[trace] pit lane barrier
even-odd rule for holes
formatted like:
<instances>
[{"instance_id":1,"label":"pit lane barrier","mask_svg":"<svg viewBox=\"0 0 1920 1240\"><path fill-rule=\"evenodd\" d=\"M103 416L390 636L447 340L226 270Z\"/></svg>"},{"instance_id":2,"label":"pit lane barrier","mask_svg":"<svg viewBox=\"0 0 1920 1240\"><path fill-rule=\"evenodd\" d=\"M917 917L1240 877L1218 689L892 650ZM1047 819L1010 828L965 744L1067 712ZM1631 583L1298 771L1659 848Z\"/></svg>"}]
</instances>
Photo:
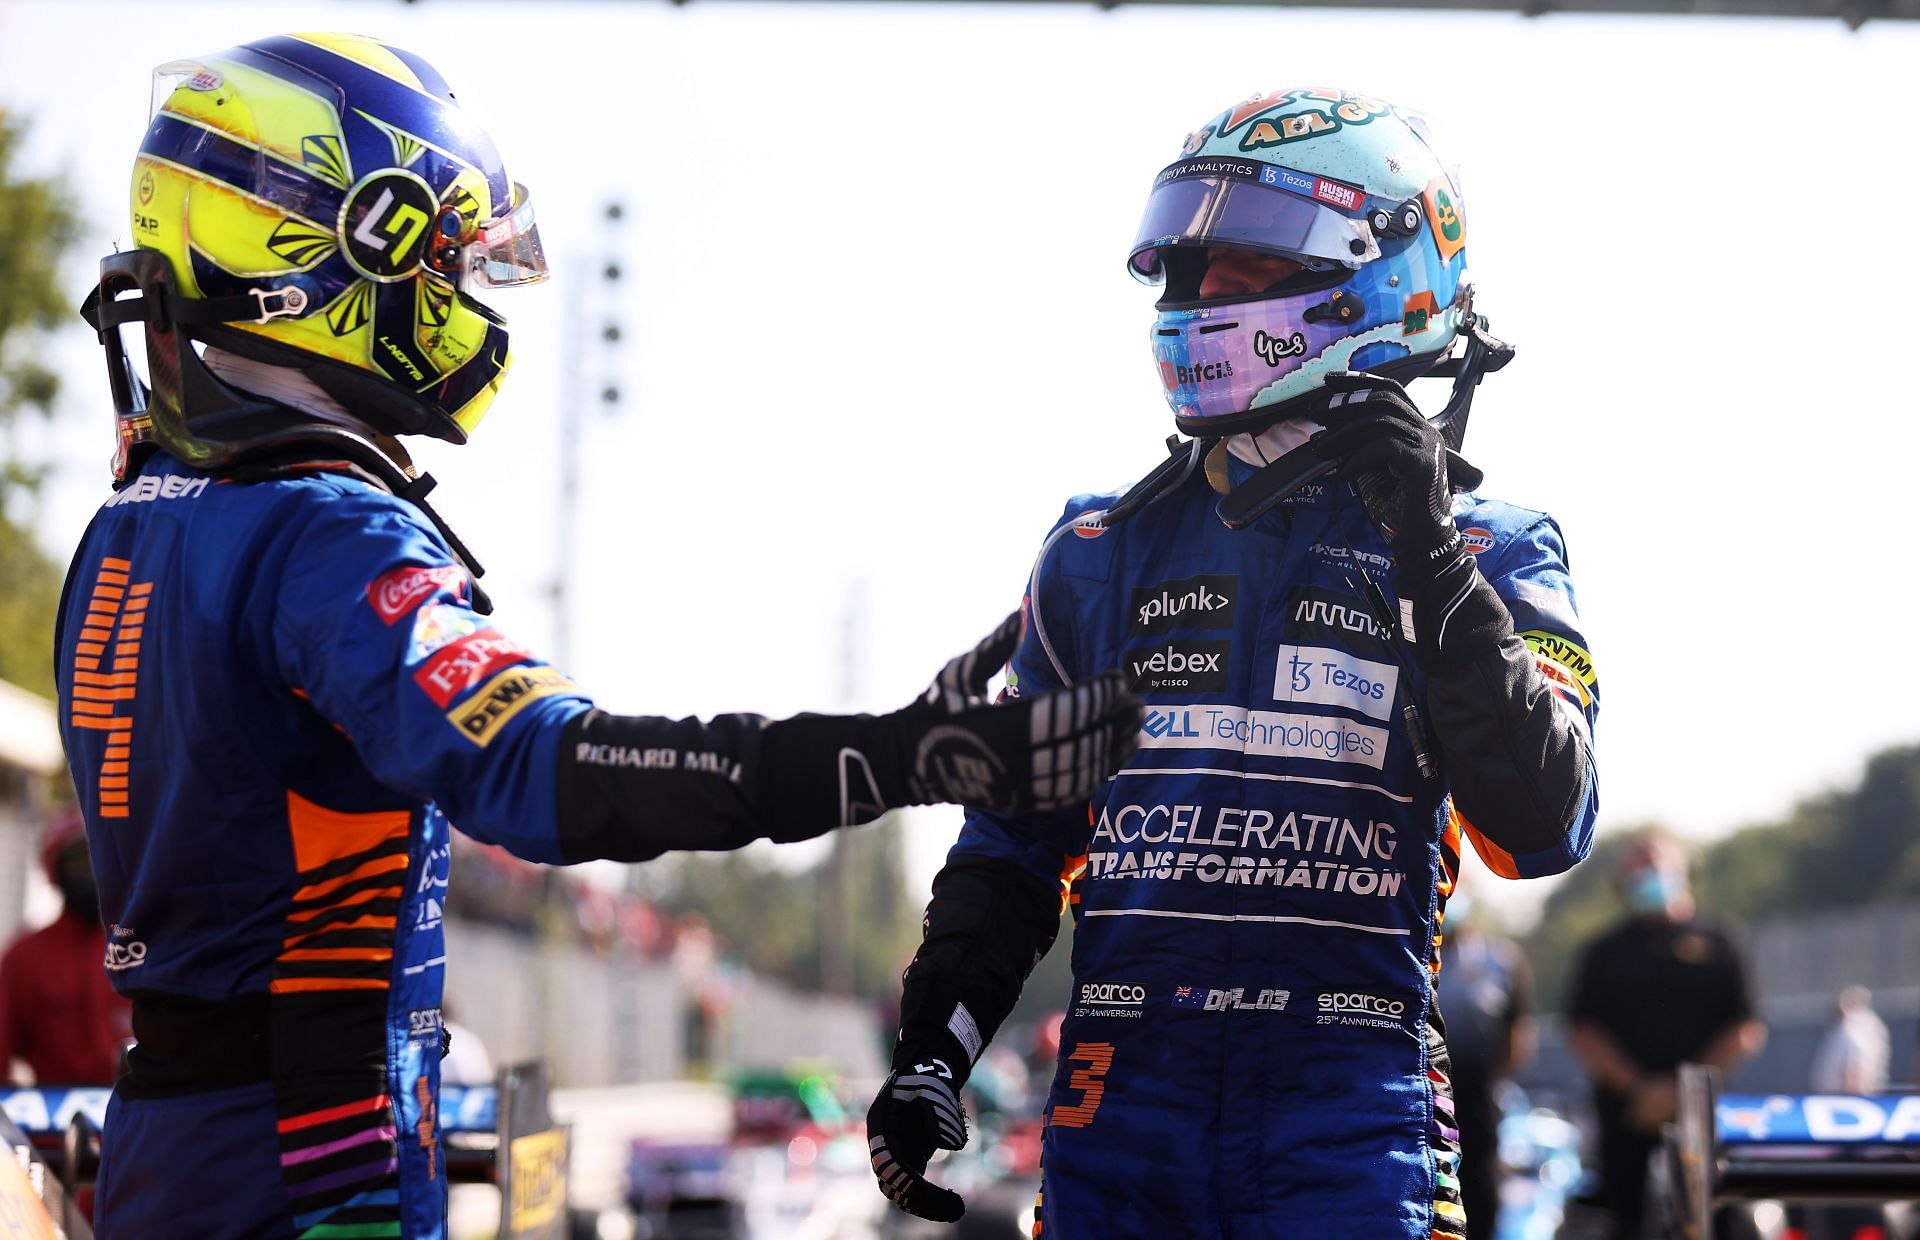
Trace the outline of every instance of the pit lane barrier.
<instances>
[{"instance_id":1,"label":"pit lane barrier","mask_svg":"<svg viewBox=\"0 0 1920 1240\"><path fill-rule=\"evenodd\" d=\"M1688 1063L1679 1070L1676 1119L1666 1128L1660 1162L1666 1187L1666 1233L1677 1240L1712 1240L1714 1210L1725 1204L1764 1201L1797 1203L1886 1202L1920 1199L1920 1095L1721 1094L1717 1069Z\"/></svg>"},{"instance_id":2,"label":"pit lane barrier","mask_svg":"<svg viewBox=\"0 0 1920 1240\"><path fill-rule=\"evenodd\" d=\"M24 1133L4 1116L0 1118L0 1198L0 1235L19 1240L92 1240L92 1230L68 1195L60 1179Z\"/></svg>"},{"instance_id":3,"label":"pit lane barrier","mask_svg":"<svg viewBox=\"0 0 1920 1240\"><path fill-rule=\"evenodd\" d=\"M502 1068L491 1086L441 1085L435 1124L449 1182L498 1184L502 1202L499 1240L564 1240L571 1127L554 1122L549 1106L550 1082L546 1063L535 1060ZM45 1240L92 1240L92 1231L72 1203L77 1190L89 1189L97 1172L109 1087L0 1087L0 1139L7 1147L0 1159L0 1236Z\"/></svg>"}]
</instances>

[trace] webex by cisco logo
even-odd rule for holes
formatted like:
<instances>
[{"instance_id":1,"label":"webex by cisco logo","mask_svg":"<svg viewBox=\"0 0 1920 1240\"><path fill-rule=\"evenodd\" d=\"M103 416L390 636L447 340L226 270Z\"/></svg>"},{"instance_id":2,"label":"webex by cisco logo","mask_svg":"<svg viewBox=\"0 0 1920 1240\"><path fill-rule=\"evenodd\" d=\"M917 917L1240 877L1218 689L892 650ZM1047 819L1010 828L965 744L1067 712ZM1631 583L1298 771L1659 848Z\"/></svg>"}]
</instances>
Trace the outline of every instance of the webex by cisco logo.
<instances>
[{"instance_id":1,"label":"webex by cisco logo","mask_svg":"<svg viewBox=\"0 0 1920 1240\"><path fill-rule=\"evenodd\" d=\"M1226 689L1228 658L1232 643L1225 640L1166 640L1151 646L1125 651L1124 660L1134 692L1220 692Z\"/></svg>"},{"instance_id":2,"label":"webex by cisco logo","mask_svg":"<svg viewBox=\"0 0 1920 1240\"><path fill-rule=\"evenodd\" d=\"M1158 634L1177 627L1218 629L1232 627L1235 603L1239 593L1238 577L1234 575L1210 574L1161 583L1131 591L1130 628L1133 633Z\"/></svg>"}]
</instances>

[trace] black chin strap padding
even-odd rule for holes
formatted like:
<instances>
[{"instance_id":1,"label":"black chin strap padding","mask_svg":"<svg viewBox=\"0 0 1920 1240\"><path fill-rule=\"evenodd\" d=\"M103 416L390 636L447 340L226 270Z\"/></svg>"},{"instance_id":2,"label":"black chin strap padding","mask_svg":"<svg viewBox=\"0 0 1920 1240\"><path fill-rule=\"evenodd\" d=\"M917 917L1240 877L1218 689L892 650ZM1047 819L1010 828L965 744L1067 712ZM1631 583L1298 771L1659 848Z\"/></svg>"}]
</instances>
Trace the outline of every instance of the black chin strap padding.
<instances>
[{"instance_id":1,"label":"black chin strap padding","mask_svg":"<svg viewBox=\"0 0 1920 1240\"><path fill-rule=\"evenodd\" d=\"M1220 520L1231 529L1242 529L1252 524L1287 498L1309 484L1337 469L1337 462L1324 457L1317 442L1309 440L1256 471L1247 481L1236 487L1218 501L1215 510Z\"/></svg>"},{"instance_id":2,"label":"black chin strap padding","mask_svg":"<svg viewBox=\"0 0 1920 1240\"><path fill-rule=\"evenodd\" d=\"M1129 489L1107 510L1102 523L1110 528L1129 518L1148 505L1176 488L1189 477L1217 440L1206 438L1183 441L1169 437L1169 456Z\"/></svg>"}]
</instances>

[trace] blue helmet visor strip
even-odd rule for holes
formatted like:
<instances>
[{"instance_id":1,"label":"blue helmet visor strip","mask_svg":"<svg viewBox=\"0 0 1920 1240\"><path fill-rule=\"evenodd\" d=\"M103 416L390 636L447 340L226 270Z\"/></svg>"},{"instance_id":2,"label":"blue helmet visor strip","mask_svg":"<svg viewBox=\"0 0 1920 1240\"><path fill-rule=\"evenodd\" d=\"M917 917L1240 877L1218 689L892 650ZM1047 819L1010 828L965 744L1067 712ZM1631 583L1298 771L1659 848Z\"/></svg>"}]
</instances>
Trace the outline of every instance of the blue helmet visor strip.
<instances>
[{"instance_id":1,"label":"blue helmet visor strip","mask_svg":"<svg viewBox=\"0 0 1920 1240\"><path fill-rule=\"evenodd\" d=\"M1158 175L1129 258L1130 270L1141 280L1155 283L1163 276L1158 250L1170 246L1210 246L1279 254L1356 268L1380 256L1379 246L1364 216L1370 200L1363 188L1256 160L1210 157L1175 162Z\"/></svg>"}]
</instances>

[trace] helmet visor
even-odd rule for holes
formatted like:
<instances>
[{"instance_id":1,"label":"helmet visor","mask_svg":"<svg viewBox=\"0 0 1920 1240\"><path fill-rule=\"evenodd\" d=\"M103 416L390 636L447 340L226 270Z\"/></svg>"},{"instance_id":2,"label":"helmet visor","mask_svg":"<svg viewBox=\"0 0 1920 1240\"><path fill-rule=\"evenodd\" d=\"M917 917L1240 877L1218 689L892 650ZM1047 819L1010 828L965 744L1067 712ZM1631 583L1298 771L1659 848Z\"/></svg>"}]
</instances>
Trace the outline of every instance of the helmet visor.
<instances>
[{"instance_id":1,"label":"helmet visor","mask_svg":"<svg viewBox=\"0 0 1920 1240\"><path fill-rule=\"evenodd\" d=\"M1209 157L1175 162L1158 174L1138 234L1130 252L1129 268L1142 282L1155 283L1163 277L1158 251L1167 246L1219 246L1332 262L1354 269L1379 256L1378 245L1364 219L1350 218L1341 211L1364 212L1367 193L1359 187L1255 160Z\"/></svg>"},{"instance_id":2,"label":"helmet visor","mask_svg":"<svg viewBox=\"0 0 1920 1240\"><path fill-rule=\"evenodd\" d=\"M463 287L468 290L528 284L545 280L549 273L536 225L531 197L525 186L516 182L513 186L513 205L508 215L480 223L473 239L462 251Z\"/></svg>"}]
</instances>

